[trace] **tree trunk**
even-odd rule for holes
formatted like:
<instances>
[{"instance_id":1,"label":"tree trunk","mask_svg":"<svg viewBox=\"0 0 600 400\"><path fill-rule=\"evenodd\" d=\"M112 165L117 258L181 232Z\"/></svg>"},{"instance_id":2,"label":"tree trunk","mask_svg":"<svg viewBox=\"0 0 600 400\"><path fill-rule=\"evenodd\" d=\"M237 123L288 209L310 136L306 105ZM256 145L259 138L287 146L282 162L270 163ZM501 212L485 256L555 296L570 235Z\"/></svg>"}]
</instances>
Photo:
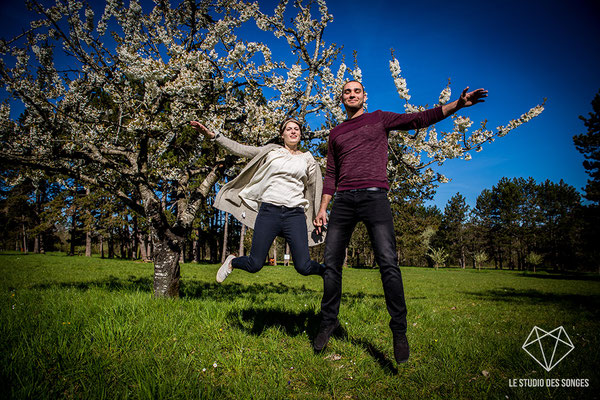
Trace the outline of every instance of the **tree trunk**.
<instances>
[{"instance_id":1,"label":"tree trunk","mask_svg":"<svg viewBox=\"0 0 600 400\"><path fill-rule=\"evenodd\" d=\"M221 263L224 263L225 259L227 255L228 238L229 218L229 213L225 213L224 233L223 236L223 245L222 250Z\"/></svg>"},{"instance_id":2,"label":"tree trunk","mask_svg":"<svg viewBox=\"0 0 600 400\"><path fill-rule=\"evenodd\" d=\"M343 267L347 267L348 266L347 261L348 263L348 249L346 246L345 252L345 256L343 264Z\"/></svg>"},{"instance_id":3,"label":"tree trunk","mask_svg":"<svg viewBox=\"0 0 600 400\"><path fill-rule=\"evenodd\" d=\"M43 205L46 201L46 180L40 180L37 188L35 192L36 194L36 198L35 217L36 225L40 225L41 214L43 209ZM45 254L44 243L44 238L45 232L39 232L35 237L34 249L34 253L39 254Z\"/></svg>"},{"instance_id":4,"label":"tree trunk","mask_svg":"<svg viewBox=\"0 0 600 400\"><path fill-rule=\"evenodd\" d=\"M86 233L86 237L85 256L87 257L91 257L92 255L92 237L91 232L87 231Z\"/></svg>"},{"instance_id":5,"label":"tree trunk","mask_svg":"<svg viewBox=\"0 0 600 400\"><path fill-rule=\"evenodd\" d=\"M137 259L140 257L138 248L140 247L139 244L139 240L140 236L139 231L137 215L132 218L133 230L131 239L132 239L131 247L132 245L132 257L133 259Z\"/></svg>"},{"instance_id":6,"label":"tree trunk","mask_svg":"<svg viewBox=\"0 0 600 400\"><path fill-rule=\"evenodd\" d=\"M148 260L152 260L154 256L154 247L153 242L150 238L150 240L147 240L147 254Z\"/></svg>"},{"instance_id":7,"label":"tree trunk","mask_svg":"<svg viewBox=\"0 0 600 400\"><path fill-rule=\"evenodd\" d=\"M120 238L118 246L120 254L120 258L123 259L127 259L127 257L125 249L125 241L126 239L122 236L124 235L120 235L119 234Z\"/></svg>"},{"instance_id":8,"label":"tree trunk","mask_svg":"<svg viewBox=\"0 0 600 400\"><path fill-rule=\"evenodd\" d=\"M147 251L148 249L148 243L147 236L139 232L138 233L138 239L140 251L140 258L144 261L148 261L151 259L150 258Z\"/></svg>"},{"instance_id":9,"label":"tree trunk","mask_svg":"<svg viewBox=\"0 0 600 400\"><path fill-rule=\"evenodd\" d=\"M86 235L85 256L87 257L91 257L92 255L92 235L91 231L92 227L91 226L87 226L85 230L86 230ZM91 191L88 186L86 189L86 196L90 196ZM85 213L89 216L91 214L88 208Z\"/></svg>"},{"instance_id":10,"label":"tree trunk","mask_svg":"<svg viewBox=\"0 0 600 400\"><path fill-rule=\"evenodd\" d=\"M196 228L195 234L195 238L193 242L193 249L192 247L193 255L193 260L197 263L201 261L201 250L200 233L200 229Z\"/></svg>"},{"instance_id":11,"label":"tree trunk","mask_svg":"<svg viewBox=\"0 0 600 400\"><path fill-rule=\"evenodd\" d=\"M104 248L103 235L100 235L99 238L99 249L100 251L101 259L104 259Z\"/></svg>"},{"instance_id":12,"label":"tree trunk","mask_svg":"<svg viewBox=\"0 0 600 400\"><path fill-rule=\"evenodd\" d=\"M211 237L209 240L210 260L211 263L216 263L219 261L218 246L218 241L216 237Z\"/></svg>"},{"instance_id":13,"label":"tree trunk","mask_svg":"<svg viewBox=\"0 0 600 400\"><path fill-rule=\"evenodd\" d=\"M163 297L169 297L174 298L179 297L180 277L180 269L179 260L181 249L166 240L155 240L154 245L154 256L153 260L154 264L154 296L158 298Z\"/></svg>"},{"instance_id":14,"label":"tree trunk","mask_svg":"<svg viewBox=\"0 0 600 400\"><path fill-rule=\"evenodd\" d=\"M125 224L122 229L122 234L120 235L119 248L120 246L121 259L128 259L129 257L129 253L128 249L129 245L129 238L127 224L128 224L127 217L125 217Z\"/></svg>"},{"instance_id":15,"label":"tree trunk","mask_svg":"<svg viewBox=\"0 0 600 400\"><path fill-rule=\"evenodd\" d=\"M114 241L112 232L109 233L108 242L108 257L109 259L113 259L114 257Z\"/></svg>"},{"instance_id":16,"label":"tree trunk","mask_svg":"<svg viewBox=\"0 0 600 400\"><path fill-rule=\"evenodd\" d=\"M68 256L74 256L75 254L75 244L76 236L75 232L76 228L76 221L75 208L73 211L71 223L70 238L70 244Z\"/></svg>"},{"instance_id":17,"label":"tree trunk","mask_svg":"<svg viewBox=\"0 0 600 400\"><path fill-rule=\"evenodd\" d=\"M25 222L22 223L23 242L23 253L27 254L28 252L28 248L27 244L28 240L27 235ZM25 221L25 216L22 216L23 221Z\"/></svg>"},{"instance_id":18,"label":"tree trunk","mask_svg":"<svg viewBox=\"0 0 600 400\"><path fill-rule=\"evenodd\" d=\"M183 241L180 247L180 259L182 263L185 263L186 261L186 243L184 242Z\"/></svg>"},{"instance_id":19,"label":"tree trunk","mask_svg":"<svg viewBox=\"0 0 600 400\"><path fill-rule=\"evenodd\" d=\"M201 195L195 202L187 205L185 212L178 211L178 221L171 227L165 214L166 209L161 204L155 193L149 188L143 185L139 187L144 207L144 214L150 224L151 239L153 246L154 276L154 296L158 298L168 297L173 298L179 296L180 282L180 267L179 263L182 246L192 229L193 221L199 207L218 178L216 166L199 188ZM223 256L226 250L226 246L224 246ZM177 206L181 206L186 202L183 202Z\"/></svg>"},{"instance_id":20,"label":"tree trunk","mask_svg":"<svg viewBox=\"0 0 600 400\"><path fill-rule=\"evenodd\" d=\"M44 234L40 233L41 234L36 235L35 239L34 248L34 252L37 254L45 254L44 239Z\"/></svg>"},{"instance_id":21,"label":"tree trunk","mask_svg":"<svg viewBox=\"0 0 600 400\"><path fill-rule=\"evenodd\" d=\"M290 249L289 244L286 240L285 247L284 264L285 266L289 266L290 262Z\"/></svg>"},{"instance_id":22,"label":"tree trunk","mask_svg":"<svg viewBox=\"0 0 600 400\"><path fill-rule=\"evenodd\" d=\"M242 223L241 226L240 238L240 242L238 254L238 257L244 256L244 242L246 230L246 225Z\"/></svg>"}]
</instances>

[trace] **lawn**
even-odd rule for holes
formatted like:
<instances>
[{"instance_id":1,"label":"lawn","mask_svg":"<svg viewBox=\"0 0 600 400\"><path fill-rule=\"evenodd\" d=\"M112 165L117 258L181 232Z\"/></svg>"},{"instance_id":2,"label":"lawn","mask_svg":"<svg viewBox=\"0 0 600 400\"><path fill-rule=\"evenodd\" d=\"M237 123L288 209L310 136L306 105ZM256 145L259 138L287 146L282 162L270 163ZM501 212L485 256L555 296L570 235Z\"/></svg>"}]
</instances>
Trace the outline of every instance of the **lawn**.
<instances>
[{"instance_id":1,"label":"lawn","mask_svg":"<svg viewBox=\"0 0 600 400\"><path fill-rule=\"evenodd\" d=\"M310 345L317 329L322 287L321 277L302 277L290 267L268 266L256 275L236 270L221 286L213 281L218 265L183 264L181 299L153 299L152 292L153 265L139 262L65 256L61 254L29 255L0 254L0 338L1 356L0 389L3 397L19 399L68 398L102 398L297 399L482 399L597 398L600 336L600 280L597 275L533 274L514 271L402 268L407 299L411 358L407 364L397 365L393 360L391 335L378 270L346 268L340 317L345 333L333 338L324 352L316 355ZM535 325L547 332L562 326L575 348L548 372L521 348ZM565 354L563 343L557 349L556 358ZM541 358L539 347L531 353Z\"/></svg>"}]
</instances>

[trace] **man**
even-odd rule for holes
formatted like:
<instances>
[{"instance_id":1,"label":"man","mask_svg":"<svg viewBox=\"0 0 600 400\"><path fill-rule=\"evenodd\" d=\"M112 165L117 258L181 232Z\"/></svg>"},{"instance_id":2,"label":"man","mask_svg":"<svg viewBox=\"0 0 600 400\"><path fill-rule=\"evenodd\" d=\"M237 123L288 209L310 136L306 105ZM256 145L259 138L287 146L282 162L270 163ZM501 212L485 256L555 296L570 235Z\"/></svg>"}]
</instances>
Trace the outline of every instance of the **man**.
<instances>
[{"instance_id":1,"label":"man","mask_svg":"<svg viewBox=\"0 0 600 400\"><path fill-rule=\"evenodd\" d=\"M391 317L389 325L392 330L395 360L400 364L409 360L409 347L406 335L406 310L401 273L398 267L394 229L390 204L387 197L389 187L387 175L388 149L387 135L393 130L410 130L424 128L442 120L458 110L484 101L488 91L480 89L467 93L468 87L463 90L459 99L451 103L418 113L402 114L378 111L367 113L364 108L365 94L363 85L356 81L349 81L342 88L341 100L346 110L348 119L332 129L329 136L326 172L320 208L313 224L320 230L327 222L327 207L335 193L337 197L332 207L325 245L324 259L326 267L324 278L324 291L321 307L321 324L313 345L315 351L322 351L339 325L338 315L341 297L342 269L346 249L357 222L363 221L369 234L376 261L380 270L387 309Z\"/></svg>"}]
</instances>

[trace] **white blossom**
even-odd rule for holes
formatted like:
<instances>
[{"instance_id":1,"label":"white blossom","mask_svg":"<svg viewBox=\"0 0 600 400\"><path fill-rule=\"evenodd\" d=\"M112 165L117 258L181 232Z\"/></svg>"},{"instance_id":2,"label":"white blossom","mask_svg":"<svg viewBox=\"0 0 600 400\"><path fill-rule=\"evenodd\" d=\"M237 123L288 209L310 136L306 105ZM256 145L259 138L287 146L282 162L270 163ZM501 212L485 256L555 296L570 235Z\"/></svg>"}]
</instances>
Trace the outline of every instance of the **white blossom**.
<instances>
[{"instance_id":1,"label":"white blossom","mask_svg":"<svg viewBox=\"0 0 600 400\"><path fill-rule=\"evenodd\" d=\"M447 87L443 89L439 97L438 103L439 105L443 105L447 103L450 99L451 95L451 90L450 86L447 86Z\"/></svg>"},{"instance_id":2,"label":"white blossom","mask_svg":"<svg viewBox=\"0 0 600 400\"><path fill-rule=\"evenodd\" d=\"M449 181L447 177L432 172L429 166L433 164L441 165L448 159L461 158L465 160L472 160L469 150L481 151L484 143L494 141L496 137L502 137L515 128L537 116L543 111L543 104L534 107L517 119L512 120L506 125L497 127L495 131L486 129L486 121L481 122L481 127L470 133L469 130L474 122L468 117L460 115L453 115L453 129L449 132L440 131L434 126L420 130L413 134L400 132L390 135L390 155L392 167L390 171L391 175L402 172L403 168L409 172L420 171L422 173L412 175L408 180L409 185L416 185L433 188L435 182L444 183ZM424 111L426 107L409 103L410 96L398 62L393 56L390 62L390 71L400 98L406 101L404 108L405 113L413 113ZM445 104L450 100L451 90L449 81L447 86L442 90L436 103L437 107ZM392 178L392 187L395 182ZM394 165L394 161L400 163Z\"/></svg>"},{"instance_id":3,"label":"white blossom","mask_svg":"<svg viewBox=\"0 0 600 400\"><path fill-rule=\"evenodd\" d=\"M324 0L313 2L295 2L293 8L284 0L269 13L262 11L258 2L249 3L237 0L218 0L214 6L201 2L202 12L197 13L194 22L198 29L192 38L185 8L156 7L145 11L146 2L108 0L99 18L79 1L56 0L56 5L42 12L31 25L33 32L17 41L0 41L3 60L6 76L2 81L5 90L23 102L29 112L19 124L10 117L10 107L4 103L0 109L1 131L13 133L0 150L16 154L30 153L39 159L53 160L52 151L73 154L84 153L103 166L95 171L99 179L114 180L126 173L133 176L145 168L148 180L188 180L197 185L204 175L197 172L190 178L191 171L207 162L203 157L207 144L199 137L189 135L189 120L199 120L211 128L260 145L273 138L282 119L291 114L307 122L306 146L316 146L326 140L330 128L347 118L339 101L343 84L349 77L362 82L363 72L356 62L352 69L337 58L341 50L335 44L327 45L322 32L333 19ZM465 116L455 116L450 133L431 127L414 132L398 132L390 135L390 162L388 166L392 185L409 170L409 184L430 186L447 179L430 168L452 158L470 159L472 150L480 151L483 146L542 113L542 105L493 130L486 129L485 124L470 133L473 122ZM397 59L393 57L389 63L390 72L406 113L424 111L426 106L410 104L411 95ZM270 33L272 40L278 40L295 55L292 59L253 37L242 37L250 24ZM143 169L133 156L127 158L121 154L137 154L143 143L149 150ZM63 50L69 55L69 73L62 73L55 53ZM451 99L449 83L430 104L443 105ZM186 159L173 149L186 141ZM72 166L84 165L73 157Z\"/></svg>"},{"instance_id":4,"label":"white blossom","mask_svg":"<svg viewBox=\"0 0 600 400\"><path fill-rule=\"evenodd\" d=\"M412 97L408 94L408 90L406 81L401 75L401 69L398 60L394 57L389 63L390 72L394 81L395 86L397 91L400 98L407 101Z\"/></svg>"}]
</instances>

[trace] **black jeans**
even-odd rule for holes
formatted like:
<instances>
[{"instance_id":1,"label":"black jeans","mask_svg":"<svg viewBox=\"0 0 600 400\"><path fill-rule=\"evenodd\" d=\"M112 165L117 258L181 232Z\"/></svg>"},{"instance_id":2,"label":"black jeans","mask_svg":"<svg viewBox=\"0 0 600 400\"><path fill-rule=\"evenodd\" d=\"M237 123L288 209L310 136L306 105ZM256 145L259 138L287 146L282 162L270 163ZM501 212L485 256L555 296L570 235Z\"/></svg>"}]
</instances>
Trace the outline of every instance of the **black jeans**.
<instances>
[{"instance_id":1,"label":"black jeans","mask_svg":"<svg viewBox=\"0 0 600 400\"><path fill-rule=\"evenodd\" d=\"M347 190L336 194L329 220L329 224L326 238L324 255L326 268L324 276L324 292L321 306L322 324L330 324L335 322L339 312L342 290L342 268L345 256L345 252L355 227L359 221L363 221L367 229L373 249L376 262L379 266L387 308L391 318L389 326L393 332L406 332L406 308L401 273L398 267L392 212L386 191L351 191Z\"/></svg>"},{"instance_id":2,"label":"black jeans","mask_svg":"<svg viewBox=\"0 0 600 400\"><path fill-rule=\"evenodd\" d=\"M310 259L305 212L301 207L293 208L278 206L268 203L262 203L255 222L254 231L250 255L234 258L232 262L233 267L254 273L262 269L272 243L277 236L282 236L289 244L295 269L302 275L323 275L324 266Z\"/></svg>"}]
</instances>

